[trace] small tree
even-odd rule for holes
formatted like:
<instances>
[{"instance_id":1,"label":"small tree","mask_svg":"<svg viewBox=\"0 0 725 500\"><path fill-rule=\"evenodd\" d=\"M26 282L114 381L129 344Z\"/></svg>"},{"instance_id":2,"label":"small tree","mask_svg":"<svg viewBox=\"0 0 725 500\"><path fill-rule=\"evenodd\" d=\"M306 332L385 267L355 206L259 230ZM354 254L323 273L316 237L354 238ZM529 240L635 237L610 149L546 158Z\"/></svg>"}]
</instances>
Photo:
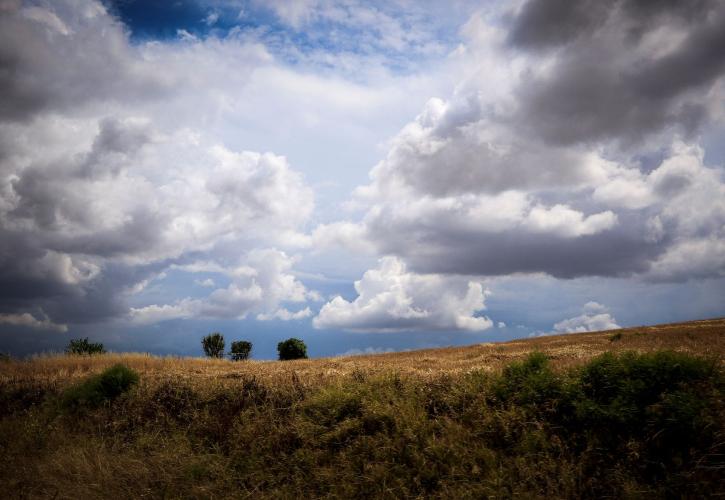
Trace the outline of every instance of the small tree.
<instances>
[{"instance_id":1,"label":"small tree","mask_svg":"<svg viewBox=\"0 0 725 500\"><path fill-rule=\"evenodd\" d=\"M225 343L224 338L219 332L214 332L202 338L202 345L205 355L209 357L216 358L222 358L224 354Z\"/></svg>"},{"instance_id":2,"label":"small tree","mask_svg":"<svg viewBox=\"0 0 725 500\"><path fill-rule=\"evenodd\" d=\"M71 339L65 350L65 354L78 355L87 355L102 354L106 352L106 351L102 343L90 343L88 338L84 338L82 339Z\"/></svg>"},{"instance_id":3,"label":"small tree","mask_svg":"<svg viewBox=\"0 0 725 500\"><path fill-rule=\"evenodd\" d=\"M295 338L291 338L278 343L277 347L279 356L279 360L307 359L307 349L305 344L302 340Z\"/></svg>"},{"instance_id":4,"label":"small tree","mask_svg":"<svg viewBox=\"0 0 725 500\"><path fill-rule=\"evenodd\" d=\"M231 346L230 355L232 360L235 361L247 360L249 356L252 349L252 343L247 341L232 341Z\"/></svg>"}]
</instances>

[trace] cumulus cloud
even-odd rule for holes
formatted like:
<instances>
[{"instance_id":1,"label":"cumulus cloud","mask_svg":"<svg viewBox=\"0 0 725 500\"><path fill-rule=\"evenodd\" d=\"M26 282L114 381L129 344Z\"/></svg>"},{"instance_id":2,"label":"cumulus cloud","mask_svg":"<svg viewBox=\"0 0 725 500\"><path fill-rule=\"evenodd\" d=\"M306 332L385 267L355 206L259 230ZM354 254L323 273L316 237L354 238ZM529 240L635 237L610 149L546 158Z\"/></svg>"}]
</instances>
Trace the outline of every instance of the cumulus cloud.
<instances>
[{"instance_id":1,"label":"cumulus cloud","mask_svg":"<svg viewBox=\"0 0 725 500\"><path fill-rule=\"evenodd\" d=\"M230 85L239 85L257 64L264 64L269 55L255 42L211 40L208 45L180 42L176 44L130 44L126 29L96 1L42 3L30 8L11 5L0 13L0 92L4 95L0 109L0 313L14 314L26 308L41 307L54 322L79 323L128 316L128 299L173 265L179 268L204 258L227 270L241 254L252 255L257 248L293 248L305 239L300 230L314 209L313 192L283 156L229 148L199 126L199 115L224 105L213 92L209 100L187 100L221 69L223 56L233 51L238 69L225 77ZM208 302L152 305L137 317L151 318L189 317L191 311L212 316L234 315L231 310L248 311L286 296L280 289L294 286L258 279L255 286L236 283L213 292ZM290 274L260 270L260 275L292 280ZM257 262L257 270L281 261L273 256L268 263ZM191 64L203 72L188 72Z\"/></svg>"},{"instance_id":2,"label":"cumulus cloud","mask_svg":"<svg viewBox=\"0 0 725 500\"><path fill-rule=\"evenodd\" d=\"M608 308L596 302L591 301L584 305L581 315L558 322L554 325L554 333L576 333L610 330L622 328L616 323L616 319L608 312Z\"/></svg>"},{"instance_id":3,"label":"cumulus cloud","mask_svg":"<svg viewBox=\"0 0 725 500\"><path fill-rule=\"evenodd\" d=\"M288 303L303 303L309 300L316 300L318 296L316 292L309 290L290 273L295 259L278 250L268 249L254 249L236 266L226 270L223 275L232 281L227 287L214 289L207 297L199 299L185 298L170 304L156 304L130 309L129 315L131 321L137 324L147 324L174 319L197 318L232 319L243 319L255 313L258 320L279 320L286 321L302 319L312 315L309 306L296 311L291 311L280 305Z\"/></svg>"},{"instance_id":4,"label":"cumulus cloud","mask_svg":"<svg viewBox=\"0 0 725 500\"><path fill-rule=\"evenodd\" d=\"M396 352L396 350L392 348L372 347L367 347L365 348L355 348L349 349L337 355L341 357L354 356L367 355L384 354L389 353Z\"/></svg>"},{"instance_id":5,"label":"cumulus cloud","mask_svg":"<svg viewBox=\"0 0 725 500\"><path fill-rule=\"evenodd\" d=\"M707 119L712 87L725 74L725 6L718 0L696 0L683 2L591 1L578 2L574 8L557 0L530 0L524 4L514 19L509 36L512 46L553 59L542 67L533 69L526 82L517 89L520 107L517 113L517 122L549 141L567 143L605 139L614 139L628 143L669 127L690 133Z\"/></svg>"},{"instance_id":6,"label":"cumulus cloud","mask_svg":"<svg viewBox=\"0 0 725 500\"><path fill-rule=\"evenodd\" d=\"M316 328L341 328L354 331L390 332L412 330L447 330L480 331L490 328L493 323L487 317L475 315L485 309L486 291L480 283L460 278L429 274L418 274L409 272L401 260L391 257L381 259L377 268L367 271L360 280L354 283L358 297L351 302L339 296L324 305L312 322Z\"/></svg>"},{"instance_id":7,"label":"cumulus cloud","mask_svg":"<svg viewBox=\"0 0 725 500\"><path fill-rule=\"evenodd\" d=\"M723 275L722 263L716 256L723 234L722 202L725 185L722 169L706 163L704 152L690 132L706 122L704 115L692 122L692 110L716 107L725 69L719 47L725 13L721 3L703 1L700 15L667 3L654 18L629 2L604 2L568 9L564 17L552 15L561 2L531 0L515 13L507 30L496 25L496 18L486 14L475 15L463 30L469 41L459 56L474 67L449 99L431 99L418 116L391 139L386 156L370 172L370 183L355 190L355 204L368 209L356 228L339 223L345 233L367 241L379 253L399 256L416 272L473 275L498 275L543 272L562 279L583 276L641 276L655 280L683 280ZM688 68L697 74L666 91L636 86L659 75L671 85L663 68L669 59L682 57L691 50L718 59L708 68ZM613 54L615 65L597 64L608 57L590 57L594 49ZM571 72L599 80L577 82ZM345 238L324 240L351 248ZM539 110L539 106L560 104L561 110ZM677 256L691 249L691 262ZM675 44L664 49L658 37ZM591 72L589 61L596 61L597 71ZM540 48L527 37L543 41Z\"/></svg>"},{"instance_id":8,"label":"cumulus cloud","mask_svg":"<svg viewBox=\"0 0 725 500\"><path fill-rule=\"evenodd\" d=\"M0 314L0 324L29 328L33 329L53 331L62 333L67 331L68 329L67 325L54 323L45 316L39 319L27 312L26 313L4 314Z\"/></svg>"}]
</instances>

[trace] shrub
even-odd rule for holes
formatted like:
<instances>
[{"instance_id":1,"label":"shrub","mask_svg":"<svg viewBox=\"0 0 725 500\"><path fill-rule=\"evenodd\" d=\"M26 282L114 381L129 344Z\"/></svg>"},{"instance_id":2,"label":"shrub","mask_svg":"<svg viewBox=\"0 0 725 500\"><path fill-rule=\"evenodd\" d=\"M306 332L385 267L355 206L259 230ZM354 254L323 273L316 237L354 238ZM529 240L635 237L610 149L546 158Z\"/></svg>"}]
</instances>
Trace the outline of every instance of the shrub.
<instances>
[{"instance_id":1,"label":"shrub","mask_svg":"<svg viewBox=\"0 0 725 500\"><path fill-rule=\"evenodd\" d=\"M82 339L71 339L65 350L65 354L80 355L87 355L102 354L106 352L106 351L102 343L90 343L88 338L84 338Z\"/></svg>"},{"instance_id":2,"label":"shrub","mask_svg":"<svg viewBox=\"0 0 725 500\"><path fill-rule=\"evenodd\" d=\"M617 332L617 333L610 335L609 338L610 342L615 342L621 340L623 336L621 332Z\"/></svg>"},{"instance_id":3,"label":"shrub","mask_svg":"<svg viewBox=\"0 0 725 500\"><path fill-rule=\"evenodd\" d=\"M135 371L122 364L117 364L107 369L100 374L91 377L71 387L64 392L62 398L62 406L66 408L93 407L99 406L105 402L110 401L127 391L138 382L139 376Z\"/></svg>"},{"instance_id":4,"label":"shrub","mask_svg":"<svg viewBox=\"0 0 725 500\"><path fill-rule=\"evenodd\" d=\"M231 344L230 356L233 361L239 361L248 359L252 348L252 343L247 341L233 341Z\"/></svg>"},{"instance_id":5,"label":"shrub","mask_svg":"<svg viewBox=\"0 0 725 500\"><path fill-rule=\"evenodd\" d=\"M295 338L291 338L278 343L277 349L279 356L279 360L307 359L307 349L305 344L302 340Z\"/></svg>"},{"instance_id":6,"label":"shrub","mask_svg":"<svg viewBox=\"0 0 725 500\"><path fill-rule=\"evenodd\" d=\"M209 357L216 358L222 358L224 354L225 343L224 338L219 332L214 332L202 338L202 345L205 355Z\"/></svg>"}]
</instances>

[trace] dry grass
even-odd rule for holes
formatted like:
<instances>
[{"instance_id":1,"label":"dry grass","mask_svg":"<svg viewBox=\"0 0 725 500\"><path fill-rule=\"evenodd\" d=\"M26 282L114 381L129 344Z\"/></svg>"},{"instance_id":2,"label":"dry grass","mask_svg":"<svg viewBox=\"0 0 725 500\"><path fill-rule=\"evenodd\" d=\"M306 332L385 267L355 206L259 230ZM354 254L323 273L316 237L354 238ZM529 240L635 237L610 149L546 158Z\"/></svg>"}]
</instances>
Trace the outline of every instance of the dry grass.
<instances>
[{"instance_id":1,"label":"dry grass","mask_svg":"<svg viewBox=\"0 0 725 500\"><path fill-rule=\"evenodd\" d=\"M695 448L698 466L684 461L689 479L676 476L672 484L644 482L631 473L638 465L636 457L652 442L644 435L625 443L629 448L613 451L611 477L597 477L597 470L609 462L593 447L577 448L576 441L587 438L588 430L571 439L561 432L569 428L525 406L502 406L489 398L503 368L537 350L547 355L555 372L565 374L603 352L671 350L725 359L725 319L536 338L500 343L376 355L289 361L232 361L198 358L161 357L134 353L108 354L89 357L56 355L0 362L0 498L268 498L427 497L458 498L507 497L658 496L669 494L691 481L707 494L718 488L718 477L724 470L722 445ZM67 388L120 362L140 373L140 384L111 404L74 413L61 410L56 403ZM710 419L722 409L721 388L709 388ZM702 428L724 429L722 419L716 418ZM711 442L723 441L719 429Z\"/></svg>"},{"instance_id":2,"label":"dry grass","mask_svg":"<svg viewBox=\"0 0 725 500\"><path fill-rule=\"evenodd\" d=\"M256 361L236 362L220 359L178 357L162 357L139 353L125 353L90 356L41 355L26 361L14 360L0 363L0 383L6 384L35 382L42 385L61 386L119 363L123 363L136 370L145 378L196 381L252 376L266 382L286 382L294 378L306 385L323 385L352 374L376 375L394 373L407 376L434 378L441 375L454 375L482 369L494 371L535 351L543 352L550 357L555 368L565 368L578 365L604 352L673 350L681 352L725 358L725 318L630 328L607 332L581 333L523 339L500 343L486 343L467 346L361 356L322 358L281 362L273 361ZM613 334L620 338L612 341Z\"/></svg>"}]
</instances>

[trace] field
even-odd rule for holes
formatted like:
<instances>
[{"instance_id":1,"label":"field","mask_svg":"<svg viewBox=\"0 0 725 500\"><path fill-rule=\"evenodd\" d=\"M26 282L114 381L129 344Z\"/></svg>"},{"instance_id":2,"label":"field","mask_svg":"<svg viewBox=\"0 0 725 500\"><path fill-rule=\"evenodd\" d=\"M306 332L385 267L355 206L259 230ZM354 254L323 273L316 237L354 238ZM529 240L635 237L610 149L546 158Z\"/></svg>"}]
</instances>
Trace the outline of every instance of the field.
<instances>
[{"instance_id":1,"label":"field","mask_svg":"<svg viewBox=\"0 0 725 500\"><path fill-rule=\"evenodd\" d=\"M549 497L704 497L725 492L725 444L723 355L725 351L725 319L603 332L544 337L501 343L378 355L279 362L233 361L126 354L91 356L41 356L26 361L0 360L0 490L6 498L278 498L419 497L468 498ZM138 382L115 392L99 382L99 374L120 363L138 374Z\"/></svg>"}]
</instances>

